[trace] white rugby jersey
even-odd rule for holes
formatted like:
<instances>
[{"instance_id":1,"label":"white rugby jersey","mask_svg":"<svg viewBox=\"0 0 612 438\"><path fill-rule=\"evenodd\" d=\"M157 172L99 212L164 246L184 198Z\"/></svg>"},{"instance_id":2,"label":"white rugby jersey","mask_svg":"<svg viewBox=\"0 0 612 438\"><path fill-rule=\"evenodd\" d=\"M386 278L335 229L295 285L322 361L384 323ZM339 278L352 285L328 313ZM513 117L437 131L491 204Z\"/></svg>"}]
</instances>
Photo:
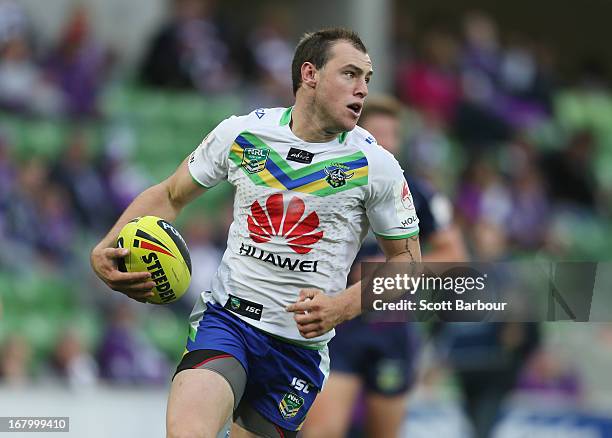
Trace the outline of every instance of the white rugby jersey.
<instances>
[{"instance_id":1,"label":"white rugby jersey","mask_svg":"<svg viewBox=\"0 0 612 438\"><path fill-rule=\"evenodd\" d=\"M370 226L376 235L389 239L407 238L418 233L418 220L403 172L395 158L378 144L367 131L358 127L327 143L307 143L295 136L289 126L292 108L257 109L246 116L233 116L220 123L203 141L189 157L189 170L194 180L207 189L226 179L236 188L232 224L229 231L227 248L211 285L211 293L204 292L201 297L206 301L213 299L248 323L266 332L306 346L322 346L334 336L334 330L314 339L305 339L300 335L292 314L284 310L286 306L296 301L302 288L316 288L333 295L345 289L350 267Z\"/></svg>"}]
</instances>

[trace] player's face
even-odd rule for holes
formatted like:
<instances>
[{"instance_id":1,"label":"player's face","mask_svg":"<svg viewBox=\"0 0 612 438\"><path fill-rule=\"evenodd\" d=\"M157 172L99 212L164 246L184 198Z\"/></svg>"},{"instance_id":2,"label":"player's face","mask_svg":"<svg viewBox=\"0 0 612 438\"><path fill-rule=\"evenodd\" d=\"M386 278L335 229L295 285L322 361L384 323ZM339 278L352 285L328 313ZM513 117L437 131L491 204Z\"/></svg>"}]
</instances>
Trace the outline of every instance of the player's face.
<instances>
[{"instance_id":1,"label":"player's face","mask_svg":"<svg viewBox=\"0 0 612 438\"><path fill-rule=\"evenodd\" d=\"M368 55L360 51L347 42L341 41L335 43L330 49L330 56L324 67L319 70L319 80L315 92L315 100L316 110L320 111L328 124L326 128L331 131L343 132L352 130L357 123L368 92L368 85L372 72L372 64Z\"/></svg>"},{"instance_id":2,"label":"player's face","mask_svg":"<svg viewBox=\"0 0 612 438\"><path fill-rule=\"evenodd\" d=\"M367 119L360 125L374 136L378 144L382 146L390 152L395 155L399 152L401 140L401 129L399 119L390 115L384 114L372 114L367 117Z\"/></svg>"}]
</instances>

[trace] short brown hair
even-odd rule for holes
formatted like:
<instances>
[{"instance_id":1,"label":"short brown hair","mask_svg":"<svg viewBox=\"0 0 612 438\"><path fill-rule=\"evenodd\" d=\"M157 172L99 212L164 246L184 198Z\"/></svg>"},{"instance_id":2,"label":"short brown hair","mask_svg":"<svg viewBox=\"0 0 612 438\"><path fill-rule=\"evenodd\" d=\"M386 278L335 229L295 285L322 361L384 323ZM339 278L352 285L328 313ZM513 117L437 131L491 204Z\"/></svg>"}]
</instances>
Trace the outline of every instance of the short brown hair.
<instances>
[{"instance_id":1,"label":"short brown hair","mask_svg":"<svg viewBox=\"0 0 612 438\"><path fill-rule=\"evenodd\" d=\"M359 124L361 127L368 117L375 115L384 115L400 119L402 112L402 106L401 102L392 96L384 95L379 95L377 96L368 97L362 111L359 120Z\"/></svg>"},{"instance_id":2,"label":"short brown hair","mask_svg":"<svg viewBox=\"0 0 612 438\"><path fill-rule=\"evenodd\" d=\"M310 62L318 69L322 68L329 59L329 52L331 45L337 41L347 41L363 53L367 53L367 50L357 33L351 30L342 28L330 28L304 34L296 47L292 63L292 71L293 93L296 94L302 82L301 77L301 68L304 62Z\"/></svg>"}]
</instances>

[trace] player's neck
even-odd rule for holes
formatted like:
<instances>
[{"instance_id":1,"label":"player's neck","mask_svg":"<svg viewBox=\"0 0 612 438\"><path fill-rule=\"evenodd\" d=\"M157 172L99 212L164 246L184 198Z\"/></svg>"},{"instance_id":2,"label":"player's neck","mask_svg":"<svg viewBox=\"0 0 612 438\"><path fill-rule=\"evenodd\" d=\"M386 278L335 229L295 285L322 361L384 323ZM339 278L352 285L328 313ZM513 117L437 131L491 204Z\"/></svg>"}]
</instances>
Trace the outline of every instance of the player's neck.
<instances>
[{"instance_id":1,"label":"player's neck","mask_svg":"<svg viewBox=\"0 0 612 438\"><path fill-rule=\"evenodd\" d=\"M297 99L291 114L290 128L294 135L305 142L314 143L322 143L334 140L341 133L335 132L331 132L324 122L318 115L317 111L313 107L312 103Z\"/></svg>"}]
</instances>

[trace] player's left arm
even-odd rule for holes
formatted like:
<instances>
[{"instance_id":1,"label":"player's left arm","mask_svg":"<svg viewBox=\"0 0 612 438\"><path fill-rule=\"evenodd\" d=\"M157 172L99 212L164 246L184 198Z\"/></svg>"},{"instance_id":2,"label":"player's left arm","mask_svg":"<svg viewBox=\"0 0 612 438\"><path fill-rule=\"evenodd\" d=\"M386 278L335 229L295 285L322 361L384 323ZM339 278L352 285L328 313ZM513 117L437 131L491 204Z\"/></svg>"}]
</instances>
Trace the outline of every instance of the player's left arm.
<instances>
[{"instance_id":1,"label":"player's left arm","mask_svg":"<svg viewBox=\"0 0 612 438\"><path fill-rule=\"evenodd\" d=\"M327 295L320 290L312 288L301 290L298 301L287 307L287 311L294 312L294 317L301 335L305 338L313 338L321 335L329 331L342 322L357 317L362 311L361 288L361 280L334 296ZM421 262L421 254L418 234L407 238L394 240L378 237L378 241L387 262L400 262L414 264Z\"/></svg>"},{"instance_id":2,"label":"player's left arm","mask_svg":"<svg viewBox=\"0 0 612 438\"><path fill-rule=\"evenodd\" d=\"M417 263L421 262L421 252L418 233L417 235L402 239L386 239L381 237L377 237L378 242L385 256L387 262L400 262Z\"/></svg>"},{"instance_id":3,"label":"player's left arm","mask_svg":"<svg viewBox=\"0 0 612 438\"><path fill-rule=\"evenodd\" d=\"M371 169L368 185L364 194L363 204L371 229L375 234L388 262L407 262L416 264L421 261L418 233L418 219L409 188L400 165L391 154L380 148L373 150L367 161ZM294 317L301 335L306 338L313 338L323 334L342 322L353 318L360 314L362 309L361 294L361 281L353 285L337 294L330 296L317 289L305 289L301 291L297 302L287 307L287 311L294 312Z\"/></svg>"}]
</instances>

